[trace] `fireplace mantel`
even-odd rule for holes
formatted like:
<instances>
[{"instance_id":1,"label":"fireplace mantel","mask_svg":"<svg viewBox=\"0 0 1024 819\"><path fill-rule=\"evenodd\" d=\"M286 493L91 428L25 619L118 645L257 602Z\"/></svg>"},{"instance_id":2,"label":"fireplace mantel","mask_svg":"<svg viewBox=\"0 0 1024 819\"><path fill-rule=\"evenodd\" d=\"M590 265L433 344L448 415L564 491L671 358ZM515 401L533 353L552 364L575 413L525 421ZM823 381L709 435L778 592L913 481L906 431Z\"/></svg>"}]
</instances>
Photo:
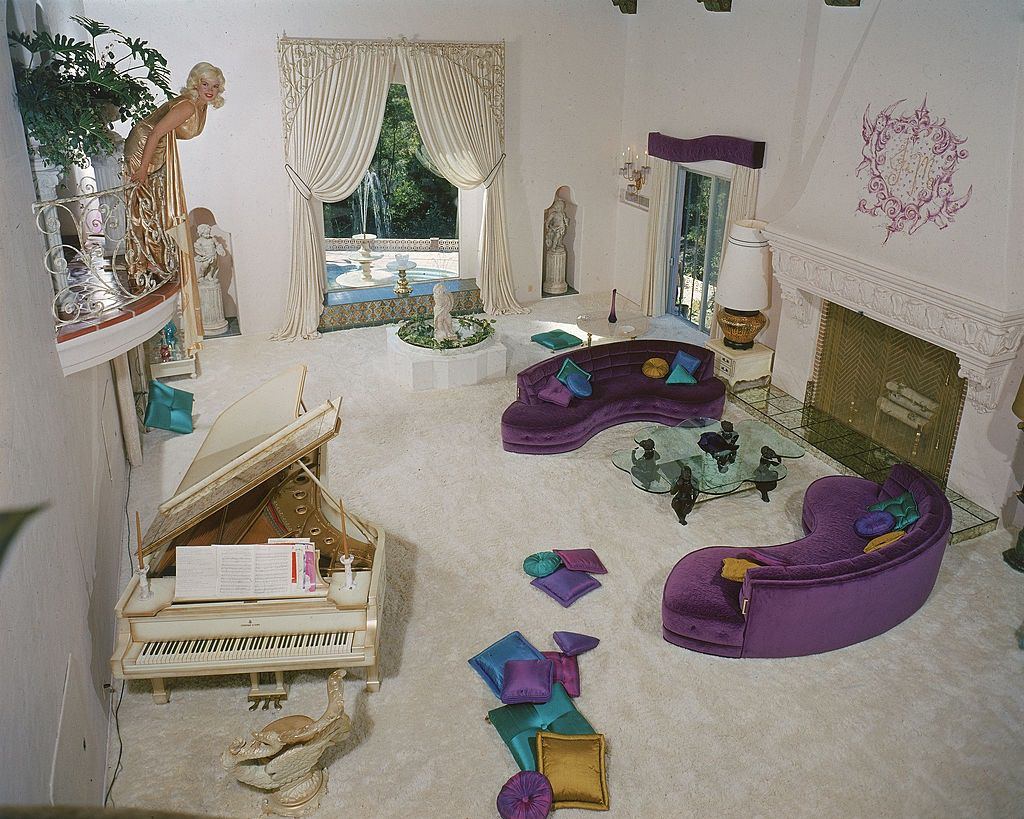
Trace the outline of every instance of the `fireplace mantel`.
<instances>
[{"instance_id":1,"label":"fireplace mantel","mask_svg":"<svg viewBox=\"0 0 1024 819\"><path fill-rule=\"evenodd\" d=\"M916 280L897 270L880 268L835 250L770 227L764 231L772 248L774 274L786 304L786 316L806 326L815 312L809 295L836 303L954 352L960 360L960 376L968 379L968 400L979 412L988 412L995 408L1006 373L1018 352L1024 335L1024 310L1008 312Z\"/></svg>"}]
</instances>

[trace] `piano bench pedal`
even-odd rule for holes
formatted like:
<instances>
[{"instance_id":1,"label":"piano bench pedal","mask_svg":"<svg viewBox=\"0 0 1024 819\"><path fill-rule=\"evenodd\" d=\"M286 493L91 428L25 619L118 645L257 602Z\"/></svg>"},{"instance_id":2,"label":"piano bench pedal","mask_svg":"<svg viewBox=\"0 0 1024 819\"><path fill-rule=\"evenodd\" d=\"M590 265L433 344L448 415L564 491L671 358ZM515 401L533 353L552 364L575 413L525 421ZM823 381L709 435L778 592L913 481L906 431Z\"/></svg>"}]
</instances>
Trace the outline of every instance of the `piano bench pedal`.
<instances>
[{"instance_id":1,"label":"piano bench pedal","mask_svg":"<svg viewBox=\"0 0 1024 819\"><path fill-rule=\"evenodd\" d=\"M272 672L275 678L273 688L260 688L259 673L250 673L251 687L247 699L252 703L248 709L253 712L262 704L262 710L268 710L272 702L276 709L281 709L283 701L288 698L288 687L284 682L283 671Z\"/></svg>"}]
</instances>

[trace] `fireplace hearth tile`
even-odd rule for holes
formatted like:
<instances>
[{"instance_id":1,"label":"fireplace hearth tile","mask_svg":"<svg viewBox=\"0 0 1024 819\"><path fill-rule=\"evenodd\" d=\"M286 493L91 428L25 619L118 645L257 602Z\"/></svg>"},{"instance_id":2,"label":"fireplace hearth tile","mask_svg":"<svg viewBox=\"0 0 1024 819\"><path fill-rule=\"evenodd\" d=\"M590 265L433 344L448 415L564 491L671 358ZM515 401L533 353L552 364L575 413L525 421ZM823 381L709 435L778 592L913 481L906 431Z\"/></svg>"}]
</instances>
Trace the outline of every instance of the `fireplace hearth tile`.
<instances>
[{"instance_id":1,"label":"fireplace hearth tile","mask_svg":"<svg viewBox=\"0 0 1024 819\"><path fill-rule=\"evenodd\" d=\"M853 434L841 438L829 439L822 442L819 447L823 451L840 460L844 457L864 452L875 445L858 434Z\"/></svg>"},{"instance_id":2,"label":"fireplace hearth tile","mask_svg":"<svg viewBox=\"0 0 1024 819\"><path fill-rule=\"evenodd\" d=\"M852 431L837 421L831 420L824 421L817 421L809 425L812 429L829 438L837 438L846 436Z\"/></svg>"},{"instance_id":3,"label":"fireplace hearth tile","mask_svg":"<svg viewBox=\"0 0 1024 819\"><path fill-rule=\"evenodd\" d=\"M996 517L996 516L964 497L960 496L957 500L954 501L954 505L963 509L969 513L983 521Z\"/></svg>"},{"instance_id":4,"label":"fireplace hearth tile","mask_svg":"<svg viewBox=\"0 0 1024 819\"><path fill-rule=\"evenodd\" d=\"M982 520L961 507L954 504L952 507L953 523L952 527L953 531L958 531L971 528L983 524Z\"/></svg>"},{"instance_id":5,"label":"fireplace hearth tile","mask_svg":"<svg viewBox=\"0 0 1024 819\"><path fill-rule=\"evenodd\" d=\"M778 387L773 384L769 388L771 396L785 396L789 395L785 391Z\"/></svg>"},{"instance_id":6,"label":"fireplace hearth tile","mask_svg":"<svg viewBox=\"0 0 1024 819\"><path fill-rule=\"evenodd\" d=\"M769 393L767 387L755 387L736 392L735 395L747 403L755 403L767 401Z\"/></svg>"},{"instance_id":7,"label":"fireplace hearth tile","mask_svg":"<svg viewBox=\"0 0 1024 819\"><path fill-rule=\"evenodd\" d=\"M769 404L778 412L769 411L770 415L796 410L800 410L804 409L804 403L795 398L787 395L786 396L774 397L770 399Z\"/></svg>"},{"instance_id":8,"label":"fireplace hearth tile","mask_svg":"<svg viewBox=\"0 0 1024 819\"><path fill-rule=\"evenodd\" d=\"M772 416L772 419L786 428L791 430L803 425L803 416L802 412L798 410L787 412Z\"/></svg>"}]
</instances>

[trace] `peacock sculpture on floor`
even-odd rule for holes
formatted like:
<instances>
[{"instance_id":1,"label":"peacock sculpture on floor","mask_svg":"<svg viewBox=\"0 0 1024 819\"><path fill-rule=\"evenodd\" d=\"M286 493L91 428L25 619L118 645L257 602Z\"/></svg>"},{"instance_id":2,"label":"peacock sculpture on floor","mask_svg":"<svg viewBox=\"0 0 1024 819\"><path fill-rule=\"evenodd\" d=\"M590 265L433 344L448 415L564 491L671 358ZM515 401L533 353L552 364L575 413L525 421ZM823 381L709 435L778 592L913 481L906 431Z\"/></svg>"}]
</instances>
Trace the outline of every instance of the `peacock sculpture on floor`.
<instances>
[{"instance_id":1,"label":"peacock sculpture on floor","mask_svg":"<svg viewBox=\"0 0 1024 819\"><path fill-rule=\"evenodd\" d=\"M317 721L303 715L283 717L252 733L252 740L237 739L222 756L223 767L240 782L272 793L263 806L264 813L285 816L304 816L316 810L327 788L328 772L318 765L325 752L345 739L351 731L351 721L344 711L343 680L346 671L338 669L329 676L327 684L328 704L324 713Z\"/></svg>"}]
</instances>

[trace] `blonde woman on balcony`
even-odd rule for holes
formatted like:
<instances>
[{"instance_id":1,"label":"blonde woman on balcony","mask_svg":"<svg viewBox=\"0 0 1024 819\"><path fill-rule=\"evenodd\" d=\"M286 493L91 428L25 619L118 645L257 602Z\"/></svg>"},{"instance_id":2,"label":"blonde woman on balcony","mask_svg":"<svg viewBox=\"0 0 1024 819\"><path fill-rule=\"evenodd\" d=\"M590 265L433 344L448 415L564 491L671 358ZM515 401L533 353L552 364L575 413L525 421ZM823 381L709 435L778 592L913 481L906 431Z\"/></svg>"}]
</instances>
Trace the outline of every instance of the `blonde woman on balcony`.
<instances>
[{"instance_id":1,"label":"blonde woman on balcony","mask_svg":"<svg viewBox=\"0 0 1024 819\"><path fill-rule=\"evenodd\" d=\"M127 241L127 260L130 279L137 286L143 286L151 266L164 270L165 236L153 233L158 227L167 232L186 222L188 210L185 198L176 141L197 137L204 129L208 107L220 108L223 104L224 76L221 70L208 62L200 62L192 68L180 95L166 102L133 126L125 142L125 163L130 187L126 195L131 234ZM188 234L179 254L180 290L180 327L183 350L189 355L200 349L203 333L197 282Z\"/></svg>"}]
</instances>

